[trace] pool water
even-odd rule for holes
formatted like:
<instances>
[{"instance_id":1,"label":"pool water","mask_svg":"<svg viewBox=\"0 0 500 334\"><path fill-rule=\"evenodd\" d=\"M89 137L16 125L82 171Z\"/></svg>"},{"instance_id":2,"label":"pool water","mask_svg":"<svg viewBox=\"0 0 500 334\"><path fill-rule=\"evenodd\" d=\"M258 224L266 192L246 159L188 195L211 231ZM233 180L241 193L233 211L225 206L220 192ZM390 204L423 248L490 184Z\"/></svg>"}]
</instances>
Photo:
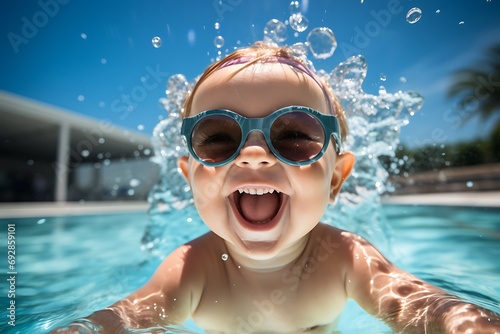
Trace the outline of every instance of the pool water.
<instances>
[{"instance_id":1,"label":"pool water","mask_svg":"<svg viewBox=\"0 0 500 334\"><path fill-rule=\"evenodd\" d=\"M0 333L46 333L53 328L102 308L125 296L145 283L157 267L161 260L140 250L141 239L149 220L147 213L123 214L7 219L0 219L0 226L5 229L8 224L15 224L16 248L16 327L7 325L7 314L3 306L0 328ZM390 229L391 238L390 249L385 255L402 268L465 299L495 311L500 312L500 226L500 209L427 206L392 206L383 206L382 211ZM376 319L368 315L354 303L350 301L341 317L339 327L340 333L391 333L390 329ZM172 233L171 248L206 231L205 227L195 219L188 222L172 217ZM191 321L183 331L202 332ZM2 305L8 305L9 301L5 292L0 297ZM7 239L0 240L2 249L7 249ZM2 256L2 269L7 267L6 256ZM8 277L4 269L1 274L3 283Z\"/></svg>"}]
</instances>

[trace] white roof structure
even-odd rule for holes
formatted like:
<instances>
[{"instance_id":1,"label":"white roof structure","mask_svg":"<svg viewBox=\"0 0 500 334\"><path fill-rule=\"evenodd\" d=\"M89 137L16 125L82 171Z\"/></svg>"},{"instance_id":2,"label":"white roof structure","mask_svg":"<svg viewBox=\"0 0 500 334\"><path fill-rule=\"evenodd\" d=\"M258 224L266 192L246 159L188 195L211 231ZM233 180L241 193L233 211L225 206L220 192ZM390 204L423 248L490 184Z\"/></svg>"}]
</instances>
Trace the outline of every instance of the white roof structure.
<instances>
[{"instance_id":1,"label":"white roof structure","mask_svg":"<svg viewBox=\"0 0 500 334\"><path fill-rule=\"evenodd\" d=\"M101 162L104 155L109 160L127 158L133 158L143 154L143 150L148 149L152 151L150 137L117 126L108 121L89 118L64 109L22 97L0 90L0 170L13 169L27 161L42 161L51 166L56 176L55 201L65 201L68 183L68 176L69 172L83 162Z\"/></svg>"}]
</instances>

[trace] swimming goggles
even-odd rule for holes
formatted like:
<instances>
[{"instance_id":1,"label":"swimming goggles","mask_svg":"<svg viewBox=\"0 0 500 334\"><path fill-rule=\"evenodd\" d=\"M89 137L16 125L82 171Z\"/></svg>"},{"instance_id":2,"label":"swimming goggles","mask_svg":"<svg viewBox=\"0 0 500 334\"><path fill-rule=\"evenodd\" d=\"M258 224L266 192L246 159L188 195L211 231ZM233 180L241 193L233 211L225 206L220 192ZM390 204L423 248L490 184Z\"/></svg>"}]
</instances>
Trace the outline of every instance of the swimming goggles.
<instances>
[{"instance_id":1,"label":"swimming goggles","mask_svg":"<svg viewBox=\"0 0 500 334\"><path fill-rule=\"evenodd\" d=\"M239 154L250 132L259 131L263 134L270 150L280 161L293 166L302 166L311 164L321 158L327 149L331 136L333 136L336 152L340 153L341 140L338 121L336 116L322 113L311 108L300 106L289 106L280 109L263 118L248 118L229 110L218 109L205 111L191 117L183 118L181 129L181 134L186 140L188 149L192 156L203 165L214 167L222 166L234 160Z\"/></svg>"}]
</instances>

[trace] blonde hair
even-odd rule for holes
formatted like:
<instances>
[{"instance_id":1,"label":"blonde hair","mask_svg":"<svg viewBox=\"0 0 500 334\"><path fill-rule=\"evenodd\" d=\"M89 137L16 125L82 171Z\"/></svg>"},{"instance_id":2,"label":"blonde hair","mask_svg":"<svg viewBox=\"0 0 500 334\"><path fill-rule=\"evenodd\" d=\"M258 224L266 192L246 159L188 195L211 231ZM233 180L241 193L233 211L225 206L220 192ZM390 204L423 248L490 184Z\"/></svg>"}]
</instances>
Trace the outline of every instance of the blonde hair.
<instances>
[{"instance_id":1,"label":"blonde hair","mask_svg":"<svg viewBox=\"0 0 500 334\"><path fill-rule=\"evenodd\" d=\"M307 66L299 59L293 55L293 51L287 47L280 47L261 42L258 42L249 47L236 50L222 59L211 64L203 73L187 97L184 104L183 110L181 114L181 119L190 115L194 97L199 86L211 75L216 71L231 62L243 57L253 57L250 61L246 62L245 65L230 75L229 79L243 69L252 65L258 62L275 61L277 57L288 59L305 67ZM322 80L318 78L320 80L316 80L321 87L323 91L329 98L330 106L334 111L339 123L342 143L344 142L348 132L348 127L344 110L340 103L333 94L331 87Z\"/></svg>"}]
</instances>

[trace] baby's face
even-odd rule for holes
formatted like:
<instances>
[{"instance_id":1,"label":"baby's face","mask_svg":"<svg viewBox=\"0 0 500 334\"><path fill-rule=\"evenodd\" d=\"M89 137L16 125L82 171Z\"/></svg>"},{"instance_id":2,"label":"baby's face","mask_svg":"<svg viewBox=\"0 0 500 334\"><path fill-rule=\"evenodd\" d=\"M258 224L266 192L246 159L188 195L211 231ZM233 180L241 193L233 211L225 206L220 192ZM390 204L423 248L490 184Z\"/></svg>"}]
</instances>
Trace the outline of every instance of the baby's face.
<instances>
[{"instance_id":1,"label":"baby's face","mask_svg":"<svg viewBox=\"0 0 500 334\"><path fill-rule=\"evenodd\" d=\"M184 171L192 188L195 204L203 220L211 230L225 240L233 256L258 260L272 259L278 255L291 254L303 247L307 234L319 221L330 199L330 186L336 163L336 156L332 142L322 158L310 165L298 167L281 162L269 150L262 133L254 131L249 136L244 146L235 160L221 167L206 167L190 156ZM306 106L327 114L329 109L322 90L310 77L286 64L276 63L259 63L242 70L229 80L227 76L239 69L244 65L233 65L218 70L201 84L194 98L189 117L210 109L228 109L247 117L264 117L281 108L292 105Z\"/></svg>"}]
</instances>

